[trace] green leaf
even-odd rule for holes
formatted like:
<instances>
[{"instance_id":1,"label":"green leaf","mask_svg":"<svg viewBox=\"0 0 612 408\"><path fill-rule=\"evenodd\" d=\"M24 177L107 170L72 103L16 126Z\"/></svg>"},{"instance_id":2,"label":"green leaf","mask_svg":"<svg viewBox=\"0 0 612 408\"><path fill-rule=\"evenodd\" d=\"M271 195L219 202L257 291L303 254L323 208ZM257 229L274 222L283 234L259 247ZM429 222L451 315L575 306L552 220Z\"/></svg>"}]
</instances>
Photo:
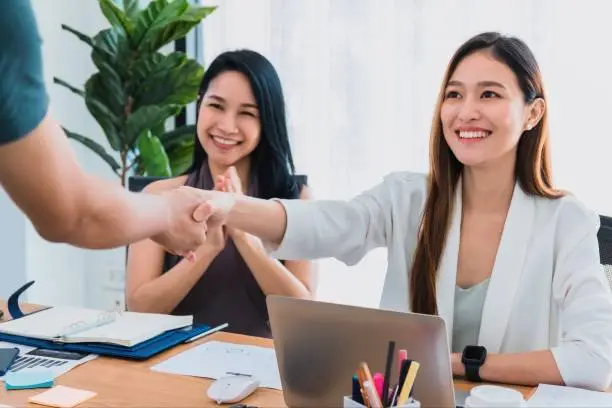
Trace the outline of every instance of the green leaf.
<instances>
[{"instance_id":1,"label":"green leaf","mask_svg":"<svg viewBox=\"0 0 612 408\"><path fill-rule=\"evenodd\" d=\"M130 44L124 33L118 30L106 29L99 32L93 39L95 45L95 49L92 53L92 58L98 67L99 61L104 61L114 68L122 78L126 76L126 72L130 68L125 66L125 60L130 50Z\"/></svg>"},{"instance_id":2,"label":"green leaf","mask_svg":"<svg viewBox=\"0 0 612 408\"><path fill-rule=\"evenodd\" d=\"M125 13L116 5L110 0L99 0L99 4L102 12L106 18L112 26L121 28L124 32L129 40L129 38L134 28L133 22L129 20Z\"/></svg>"},{"instance_id":3,"label":"green leaf","mask_svg":"<svg viewBox=\"0 0 612 408\"><path fill-rule=\"evenodd\" d=\"M113 115L112 119L117 127L121 126L125 108L124 106L125 98L120 82L114 73L111 73L111 69L103 66L101 71L91 76L86 85L86 97L96 100L103 104Z\"/></svg>"},{"instance_id":4,"label":"green leaf","mask_svg":"<svg viewBox=\"0 0 612 408\"><path fill-rule=\"evenodd\" d=\"M192 164L193 160L194 144L194 140L193 138L189 140L185 140L180 143L176 143L169 148L164 145L170 162L170 166L172 171L172 175L175 176L183 174L187 171Z\"/></svg>"},{"instance_id":5,"label":"green leaf","mask_svg":"<svg viewBox=\"0 0 612 408\"><path fill-rule=\"evenodd\" d=\"M166 24L151 31L150 35L145 40L145 49L156 50L169 43L188 34L191 29L201 22L200 21L212 13L217 7L194 7L192 6L183 14L174 18Z\"/></svg>"},{"instance_id":6,"label":"green leaf","mask_svg":"<svg viewBox=\"0 0 612 408\"><path fill-rule=\"evenodd\" d=\"M146 9L141 12L137 20L134 32L134 43L138 50L142 52L152 52L177 39L183 37L204 18L215 10L216 7L200 7L190 6L187 0L176 0L172 1L164 0L153 0Z\"/></svg>"},{"instance_id":7,"label":"green leaf","mask_svg":"<svg viewBox=\"0 0 612 408\"><path fill-rule=\"evenodd\" d=\"M159 139L151 134L151 133L148 129L144 129L138 137L137 142L140 153L140 161L145 170L147 176L165 176L167 177L171 175L171 171L168 157Z\"/></svg>"},{"instance_id":8,"label":"green leaf","mask_svg":"<svg viewBox=\"0 0 612 408\"><path fill-rule=\"evenodd\" d=\"M131 20L135 20L137 18L139 11L140 13L139 1L137 0L123 0L123 9L126 14Z\"/></svg>"},{"instance_id":9,"label":"green leaf","mask_svg":"<svg viewBox=\"0 0 612 408\"><path fill-rule=\"evenodd\" d=\"M167 151L177 145L181 144L185 142L191 142L192 145L195 139L196 135L196 125L185 125L165 133L160 136L160 139Z\"/></svg>"},{"instance_id":10,"label":"green leaf","mask_svg":"<svg viewBox=\"0 0 612 408\"><path fill-rule=\"evenodd\" d=\"M121 168L120 164L116 160L116 159L107 152L103 146L91 139L75 132L72 132L64 128L64 130L68 138L75 140L82 144L98 155L101 158L111 167L114 172L118 174L118 173Z\"/></svg>"},{"instance_id":11,"label":"green leaf","mask_svg":"<svg viewBox=\"0 0 612 408\"><path fill-rule=\"evenodd\" d=\"M126 122L125 133L125 141L127 146L132 146L137 140L144 130L154 128L165 122L166 119L177 114L180 110L180 107L172 105L164 106L151 105L142 107L133 112L133 114L129 116Z\"/></svg>"},{"instance_id":12,"label":"green leaf","mask_svg":"<svg viewBox=\"0 0 612 408\"><path fill-rule=\"evenodd\" d=\"M135 89L138 93L134 92L135 106L173 104L186 105L196 100L200 82L204 72L203 67L194 60L188 59L184 53L175 52L161 57L157 54L138 63L134 70L137 82Z\"/></svg>"},{"instance_id":13,"label":"green leaf","mask_svg":"<svg viewBox=\"0 0 612 408\"><path fill-rule=\"evenodd\" d=\"M158 30L169 23L173 17L183 14L189 7L187 0L176 0L172 1L164 0L152 0L149 4L139 15L135 23L134 35L133 36L134 44L139 50L143 50L147 44L147 38L150 34L150 32L154 32ZM147 48L151 51L158 50L155 48Z\"/></svg>"},{"instance_id":14,"label":"green leaf","mask_svg":"<svg viewBox=\"0 0 612 408\"><path fill-rule=\"evenodd\" d=\"M114 113L102 102L94 97L93 98L94 93L88 90L88 85L90 88L92 83L91 78L86 85L86 91L85 102L89 111L96 120L103 130L113 150L118 151L125 145L124 141L121 136L120 129L121 125L120 121Z\"/></svg>"},{"instance_id":15,"label":"green leaf","mask_svg":"<svg viewBox=\"0 0 612 408\"><path fill-rule=\"evenodd\" d=\"M82 97L85 95L84 91L73 86L61 79L56 77L53 77L53 81L57 84L62 86L68 89L72 92Z\"/></svg>"},{"instance_id":16,"label":"green leaf","mask_svg":"<svg viewBox=\"0 0 612 408\"><path fill-rule=\"evenodd\" d=\"M61 24L61 28L73 34L82 41L89 45L93 47L94 46L94 42L92 38L76 30L65 24Z\"/></svg>"}]
</instances>

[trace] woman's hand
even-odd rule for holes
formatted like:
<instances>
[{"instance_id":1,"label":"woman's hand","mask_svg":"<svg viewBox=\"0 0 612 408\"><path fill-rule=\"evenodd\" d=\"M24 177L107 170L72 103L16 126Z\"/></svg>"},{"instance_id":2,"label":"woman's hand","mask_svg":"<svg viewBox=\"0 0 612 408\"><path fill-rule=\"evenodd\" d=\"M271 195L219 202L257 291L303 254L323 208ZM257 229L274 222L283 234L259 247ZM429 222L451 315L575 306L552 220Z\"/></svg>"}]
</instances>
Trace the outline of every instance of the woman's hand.
<instances>
[{"instance_id":1,"label":"woman's hand","mask_svg":"<svg viewBox=\"0 0 612 408\"><path fill-rule=\"evenodd\" d=\"M232 166L222 175L218 175L215 184L215 189L221 191L239 195L243 195L242 187L242 183L240 178L234 166ZM226 227L227 229L227 233L233 238L240 238L244 237L244 232L233 228Z\"/></svg>"}]
</instances>

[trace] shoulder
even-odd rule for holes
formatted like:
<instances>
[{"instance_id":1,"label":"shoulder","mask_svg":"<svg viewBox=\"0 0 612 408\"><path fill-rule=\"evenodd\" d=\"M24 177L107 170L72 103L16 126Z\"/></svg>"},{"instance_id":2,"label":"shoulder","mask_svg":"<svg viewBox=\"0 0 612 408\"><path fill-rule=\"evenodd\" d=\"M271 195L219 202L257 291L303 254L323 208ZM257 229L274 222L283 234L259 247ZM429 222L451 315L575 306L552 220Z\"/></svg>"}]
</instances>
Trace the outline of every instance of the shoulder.
<instances>
[{"instance_id":1,"label":"shoulder","mask_svg":"<svg viewBox=\"0 0 612 408\"><path fill-rule=\"evenodd\" d=\"M560 255L569 252L585 240L591 241L597 247L597 236L600 226L600 218L598 214L587 206L574 195L567 193L563 197L552 199L537 197L536 204L538 208L537 215L540 219L539 223L542 227L552 229L554 236L556 253Z\"/></svg>"},{"instance_id":2,"label":"shoulder","mask_svg":"<svg viewBox=\"0 0 612 408\"><path fill-rule=\"evenodd\" d=\"M143 192L154 193L159 193L165 191L174 189L184 185L188 177L187 175L182 175L176 177L160 180L155 181L147 185L143 190Z\"/></svg>"},{"instance_id":3,"label":"shoulder","mask_svg":"<svg viewBox=\"0 0 612 408\"><path fill-rule=\"evenodd\" d=\"M578 230L590 230L596 233L599 228L600 222L599 215L578 198L570 193L566 193L563 197L551 199L537 197L536 204L539 208L540 212L548 213L554 222L559 233L567 233Z\"/></svg>"},{"instance_id":4,"label":"shoulder","mask_svg":"<svg viewBox=\"0 0 612 408\"><path fill-rule=\"evenodd\" d=\"M41 39L39 34L35 16L29 0L12 0L4 3L0 15L0 36L3 40L0 44L0 63L3 77L0 86L0 145L19 140L33 132L42 122L48 110L48 98L43 77Z\"/></svg>"}]
</instances>

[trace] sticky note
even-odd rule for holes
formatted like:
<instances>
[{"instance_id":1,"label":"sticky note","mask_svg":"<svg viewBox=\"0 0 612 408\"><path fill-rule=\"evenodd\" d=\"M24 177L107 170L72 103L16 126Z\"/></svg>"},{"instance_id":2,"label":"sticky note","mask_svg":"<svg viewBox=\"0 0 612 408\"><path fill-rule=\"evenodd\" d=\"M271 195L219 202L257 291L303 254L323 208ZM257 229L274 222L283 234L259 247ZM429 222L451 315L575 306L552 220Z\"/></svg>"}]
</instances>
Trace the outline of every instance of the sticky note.
<instances>
[{"instance_id":1,"label":"sticky note","mask_svg":"<svg viewBox=\"0 0 612 408\"><path fill-rule=\"evenodd\" d=\"M33 371L25 371L9 372L4 378L6 390L43 388L49 388L53 386L54 373L48 370L42 371L31 370Z\"/></svg>"},{"instance_id":2,"label":"sticky note","mask_svg":"<svg viewBox=\"0 0 612 408\"><path fill-rule=\"evenodd\" d=\"M69 408L74 407L97 395L95 392L87 391L64 386L57 386L47 391L41 393L30 397L28 401L32 403L61 408Z\"/></svg>"}]
</instances>

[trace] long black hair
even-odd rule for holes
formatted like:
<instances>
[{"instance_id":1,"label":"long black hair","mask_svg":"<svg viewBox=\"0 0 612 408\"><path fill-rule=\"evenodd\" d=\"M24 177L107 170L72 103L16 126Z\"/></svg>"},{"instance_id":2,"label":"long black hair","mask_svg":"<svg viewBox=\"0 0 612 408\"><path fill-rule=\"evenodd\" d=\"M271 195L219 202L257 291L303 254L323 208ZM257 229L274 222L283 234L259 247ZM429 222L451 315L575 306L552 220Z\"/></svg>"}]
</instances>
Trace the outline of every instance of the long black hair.
<instances>
[{"instance_id":1,"label":"long black hair","mask_svg":"<svg viewBox=\"0 0 612 408\"><path fill-rule=\"evenodd\" d=\"M296 182L294 165L290 145L286 121L285 104L281 83L278 75L272 63L262 55L252 50L243 49L225 52L216 57L207 69L200 84L199 93L196 108L196 121L198 120L201 102L212 80L224 72L233 71L243 74L248 80L255 98L259 111L261 135L259 143L251 154L251 175L257 181L259 197L264 198L297 198L299 194L299 188ZM207 154L199 140L196 130L193 161L188 173L198 171L207 159Z\"/></svg>"}]
</instances>

